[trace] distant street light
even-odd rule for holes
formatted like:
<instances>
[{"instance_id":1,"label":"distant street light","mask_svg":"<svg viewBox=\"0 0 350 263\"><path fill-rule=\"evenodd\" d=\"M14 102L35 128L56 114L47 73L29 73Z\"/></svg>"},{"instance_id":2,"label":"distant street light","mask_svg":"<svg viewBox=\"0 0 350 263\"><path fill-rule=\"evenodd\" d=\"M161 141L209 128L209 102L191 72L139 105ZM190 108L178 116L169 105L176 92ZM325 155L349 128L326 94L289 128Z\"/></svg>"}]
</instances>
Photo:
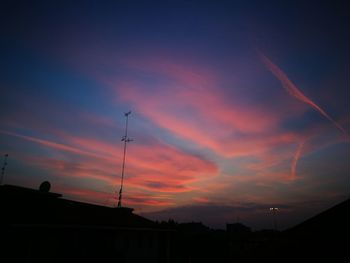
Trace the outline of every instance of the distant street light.
<instances>
[{"instance_id":1,"label":"distant street light","mask_svg":"<svg viewBox=\"0 0 350 263\"><path fill-rule=\"evenodd\" d=\"M277 227L276 214L279 209L280 208L275 207L271 207L270 210L272 212L273 216L274 230L277 231Z\"/></svg>"}]
</instances>

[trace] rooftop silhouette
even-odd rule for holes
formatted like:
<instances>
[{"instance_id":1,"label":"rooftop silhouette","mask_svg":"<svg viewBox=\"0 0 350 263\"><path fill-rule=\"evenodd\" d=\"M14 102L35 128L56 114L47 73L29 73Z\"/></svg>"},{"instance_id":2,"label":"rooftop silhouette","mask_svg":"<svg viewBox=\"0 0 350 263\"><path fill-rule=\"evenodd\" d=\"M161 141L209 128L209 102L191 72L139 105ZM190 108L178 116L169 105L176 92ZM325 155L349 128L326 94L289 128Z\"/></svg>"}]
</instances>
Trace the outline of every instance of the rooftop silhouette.
<instances>
[{"instance_id":1,"label":"rooftop silhouette","mask_svg":"<svg viewBox=\"0 0 350 263\"><path fill-rule=\"evenodd\" d=\"M350 236L350 199L343 202L291 228L281 232L272 229L254 232L248 227L240 223L227 224L227 231L211 229L200 222L178 223L173 220L159 223L134 214L132 208L122 207L107 207L64 199L61 194L50 192L50 184L46 182L40 185L39 190L10 185L0 185L0 202L2 238L5 242L3 258L10 258L10 262L69 262L73 260L88 262L172 262L176 263L201 262L254 262L267 260L271 262L294 262L302 258L314 261L324 259L335 261L348 257L345 240Z\"/></svg>"},{"instance_id":2,"label":"rooftop silhouette","mask_svg":"<svg viewBox=\"0 0 350 263\"><path fill-rule=\"evenodd\" d=\"M122 207L112 208L64 199L61 194L49 192L48 187L42 184L39 190L10 185L0 186L0 201L2 240L5 241L2 259L7 258L12 262L70 262L74 261L83 262L142 262L169 262L169 241L171 231L160 226L150 220L134 214L132 208Z\"/></svg>"}]
</instances>

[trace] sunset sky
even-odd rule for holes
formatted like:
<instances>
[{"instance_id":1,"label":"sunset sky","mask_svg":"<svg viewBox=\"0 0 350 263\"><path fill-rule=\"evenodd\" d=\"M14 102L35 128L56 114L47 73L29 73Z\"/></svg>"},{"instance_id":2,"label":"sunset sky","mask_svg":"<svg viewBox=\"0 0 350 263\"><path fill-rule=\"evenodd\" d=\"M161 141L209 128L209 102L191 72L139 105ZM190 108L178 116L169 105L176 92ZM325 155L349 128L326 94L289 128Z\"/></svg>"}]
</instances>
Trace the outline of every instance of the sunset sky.
<instances>
[{"instance_id":1,"label":"sunset sky","mask_svg":"<svg viewBox=\"0 0 350 263\"><path fill-rule=\"evenodd\" d=\"M240 221L256 229L273 227L273 220L269 208L278 207L278 224L281 229L291 226L349 197L350 189L350 87L350 23L349 8L335 1L267 1L187 1L4 1L0 4L1 54L0 140L1 166L4 154L9 154L3 183L36 188L45 180L50 181L54 192L62 193L66 198L110 206L116 206L120 182L125 118L123 113L132 110L129 120L129 135L133 140L127 150L123 205L134 208L136 213L157 220L172 218L179 221L200 221L212 227L223 227L227 223Z\"/></svg>"}]
</instances>

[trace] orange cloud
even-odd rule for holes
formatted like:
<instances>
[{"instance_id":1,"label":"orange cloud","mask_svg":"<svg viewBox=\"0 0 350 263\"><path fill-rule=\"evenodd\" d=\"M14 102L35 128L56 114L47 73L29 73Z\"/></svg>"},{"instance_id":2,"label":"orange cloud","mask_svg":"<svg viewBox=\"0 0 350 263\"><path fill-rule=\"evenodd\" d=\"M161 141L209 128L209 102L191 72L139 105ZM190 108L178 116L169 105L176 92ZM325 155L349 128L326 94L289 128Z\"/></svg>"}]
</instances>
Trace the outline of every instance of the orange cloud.
<instances>
[{"instance_id":1,"label":"orange cloud","mask_svg":"<svg viewBox=\"0 0 350 263\"><path fill-rule=\"evenodd\" d=\"M126 184L135 184L150 189L162 191L171 191L171 189L175 192L182 191L189 188L183 185L204 177L217 175L218 169L215 164L197 156L187 153L165 143L155 141L151 144L133 144L129 146L127 158L126 171L131 177ZM90 138L86 138L67 136L65 140L74 145L90 152L100 154L110 162L120 166L121 157L120 144L114 146L109 143Z\"/></svg>"},{"instance_id":2,"label":"orange cloud","mask_svg":"<svg viewBox=\"0 0 350 263\"><path fill-rule=\"evenodd\" d=\"M137 188L158 193L171 193L188 192L194 189L191 185L192 182L217 175L218 169L215 164L202 158L185 152L159 141L155 141L150 144L145 145L141 144L135 144L131 146L127 159L125 187L132 189ZM121 160L121 145L118 140L118 144L114 145L106 141L89 138L77 137L60 133L63 137L59 139L67 144L59 144L55 142L22 135L13 133L5 133L10 135L36 143L43 146L51 148L59 152L66 152L75 154L77 157L68 159L60 154L59 157L28 157L26 162L59 175L70 177L88 178L101 180L115 187L119 187Z\"/></svg>"},{"instance_id":3,"label":"orange cloud","mask_svg":"<svg viewBox=\"0 0 350 263\"><path fill-rule=\"evenodd\" d=\"M93 203L105 206L115 206L117 203L117 194L106 191L100 191L92 189L83 189L68 185L60 185L55 188L55 192L63 193L63 198L72 199L85 202ZM156 208L167 207L172 206L174 203L171 198L165 196L159 195L155 195L132 191L129 191L125 194L123 203L127 206L132 207L136 209L141 209L145 211L152 211L152 208Z\"/></svg>"}]
</instances>

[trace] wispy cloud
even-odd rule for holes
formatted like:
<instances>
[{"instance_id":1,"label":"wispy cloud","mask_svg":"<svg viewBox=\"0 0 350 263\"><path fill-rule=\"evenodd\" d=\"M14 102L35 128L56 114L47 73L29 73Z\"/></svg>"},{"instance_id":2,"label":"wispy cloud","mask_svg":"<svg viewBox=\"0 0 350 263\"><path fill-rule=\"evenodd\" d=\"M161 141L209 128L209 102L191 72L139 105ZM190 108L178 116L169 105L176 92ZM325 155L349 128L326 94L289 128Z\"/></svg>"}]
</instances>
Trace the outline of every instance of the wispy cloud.
<instances>
[{"instance_id":1,"label":"wispy cloud","mask_svg":"<svg viewBox=\"0 0 350 263\"><path fill-rule=\"evenodd\" d=\"M278 66L271 61L268 57L261 53L259 53L262 60L268 69L281 81L282 85L287 91L290 95L303 102L307 104L313 108L317 111L336 126L339 130L345 134L348 132L337 122L332 118L319 106L313 101L304 94L301 91L288 77Z\"/></svg>"},{"instance_id":2,"label":"wispy cloud","mask_svg":"<svg viewBox=\"0 0 350 263\"><path fill-rule=\"evenodd\" d=\"M192 143L200 147L209 149L220 156L231 157L248 155L263 151L278 144L290 143L291 134L275 134L283 117L278 111L271 110L267 107L263 107L256 104L248 105L241 102L238 97L232 96L228 97L224 88L221 87L214 72L204 74L200 69L195 67L187 68L186 65L173 63L164 59L156 62L152 60L148 63L144 61L138 63L134 62L127 65L139 76L147 76L146 80L139 78L130 79L126 78L105 80L116 93L116 99L129 104L154 124L162 128L178 138Z\"/></svg>"},{"instance_id":3,"label":"wispy cloud","mask_svg":"<svg viewBox=\"0 0 350 263\"><path fill-rule=\"evenodd\" d=\"M259 51L259 54L263 62L270 71L279 79L283 86L289 94L298 100L312 107L332 123L343 133L347 135L347 131L337 122L332 118L318 105L304 94L302 92L288 77L284 72L265 55ZM303 147L306 141L302 141L298 146L296 151L293 157L291 165L291 178L296 178L296 172L297 164L301 156Z\"/></svg>"},{"instance_id":4,"label":"wispy cloud","mask_svg":"<svg viewBox=\"0 0 350 263\"><path fill-rule=\"evenodd\" d=\"M296 173L297 165L298 161L301 156L303 147L305 143L305 141L301 141L303 142L299 143L298 147L293 157L293 159L291 165L291 175L292 179L295 179L296 177Z\"/></svg>"},{"instance_id":5,"label":"wispy cloud","mask_svg":"<svg viewBox=\"0 0 350 263\"><path fill-rule=\"evenodd\" d=\"M305 131L289 131L281 127L287 118L299 114L301 109L292 99L285 103L280 101L278 105L266 105L261 101L242 101L240 95L235 89L235 82L230 89L221 86L218 72L203 69L199 66L188 66L185 62L163 58L150 60L145 58L130 61L126 60L118 63L130 73L116 77L112 74L107 76L100 72L94 72L96 80L108 85L108 91L113 94L106 103L117 104L126 104L134 110L137 120L144 118L148 131L130 128L137 140L128 147L125 187L124 204L144 212L191 204L195 203L202 206L215 206L216 202L228 207L236 201L261 203L275 200L279 190L276 184L289 185L296 183L298 161L302 155L318 150L321 146L311 145L312 136L325 132L319 127L310 127ZM38 151L37 155L20 159L33 168L58 177L68 185L57 189L69 198L111 206L115 200L119 186L122 149L118 134L122 134L123 123L100 112L87 112L72 105L69 111L75 114L56 111L59 106L50 101L45 104L45 113L41 108L36 110L35 118L21 108L8 119L0 134L29 142L45 148L50 156L44 156ZM275 70L283 80L284 88L293 96L307 104L305 95L286 88L292 85L288 78L279 71ZM236 218L234 211L243 211L241 206L227 214L225 209L220 212L223 218ZM53 112L59 121L53 125L47 122ZM285 109L281 111L276 110L282 103ZM30 132L26 133L13 132L18 130ZM114 64L106 58L112 68ZM157 138L153 137L154 130Z\"/></svg>"},{"instance_id":6,"label":"wispy cloud","mask_svg":"<svg viewBox=\"0 0 350 263\"><path fill-rule=\"evenodd\" d=\"M174 194L184 192L191 192L195 188L190 184L208 177L215 177L218 173L218 168L214 163L199 156L188 153L175 147L155 140L142 144L136 144L131 146L127 161L127 166L125 186L130 189L143 189L144 192L150 191L161 194L166 193ZM1 131L1 133L35 143L46 148L52 149L51 155L55 157L37 156L32 156L24 159L27 163L38 168L43 169L52 173L70 178L90 179L102 181L110 185L115 186L119 184L119 178L122 156L121 146L118 141L113 143L100 139L73 136L60 132L56 133L61 135L59 141L65 141L65 144L10 132ZM164 203L159 201L159 204Z\"/></svg>"},{"instance_id":7,"label":"wispy cloud","mask_svg":"<svg viewBox=\"0 0 350 263\"><path fill-rule=\"evenodd\" d=\"M5 131L0 130L0 133L11 136L23 139L32 142L48 147L55 149L64 151L81 155L96 156L96 155L90 152L79 149L65 144L55 142L48 140L46 140L30 136L22 135L17 133Z\"/></svg>"}]
</instances>

